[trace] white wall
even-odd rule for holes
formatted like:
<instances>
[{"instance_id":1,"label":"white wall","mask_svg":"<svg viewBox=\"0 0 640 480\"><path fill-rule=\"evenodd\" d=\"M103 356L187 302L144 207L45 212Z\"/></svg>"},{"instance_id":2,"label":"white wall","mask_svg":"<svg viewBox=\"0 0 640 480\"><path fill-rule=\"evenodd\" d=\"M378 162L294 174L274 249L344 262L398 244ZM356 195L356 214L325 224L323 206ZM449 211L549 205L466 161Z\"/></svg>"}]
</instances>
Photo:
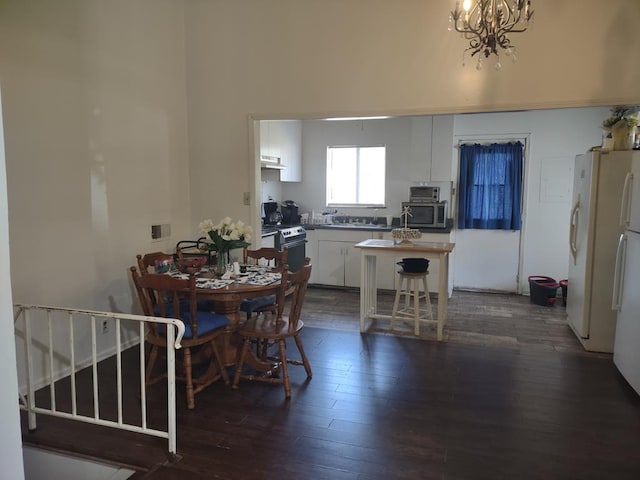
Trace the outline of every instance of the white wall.
<instances>
[{"instance_id":1,"label":"white wall","mask_svg":"<svg viewBox=\"0 0 640 480\"><path fill-rule=\"evenodd\" d=\"M580 25L575 27L575 2L536 1L536 25L528 32L513 35L520 57L517 64L507 62L499 72L487 67L479 72L472 66L463 68L460 62L465 43L459 35L445 30L452 3L405 0L400 2L357 0L342 2L283 0L274 3L261 0L215 0L185 2L187 67L192 200L192 226L202 219L228 214L245 219L250 216L256 227L259 221L259 197L250 208L242 205L242 193L255 187L255 157L248 118L320 118L343 115L455 113L625 103L639 103L637 80L640 76L640 64L629 59L630 52L640 51L637 27L640 22L640 2L587 0L580 3ZM225 175L224 182L212 182L221 175Z\"/></svg>"},{"instance_id":2,"label":"white wall","mask_svg":"<svg viewBox=\"0 0 640 480\"><path fill-rule=\"evenodd\" d=\"M261 174L261 182L262 186L261 193L261 202L274 201L280 203L284 200L282 192L282 184L280 180L280 174L279 170L271 169L262 169Z\"/></svg>"},{"instance_id":3,"label":"white wall","mask_svg":"<svg viewBox=\"0 0 640 480\"><path fill-rule=\"evenodd\" d=\"M302 163L303 181L299 183L282 183L282 195L297 202L300 206L300 212L323 211L326 207L326 146L349 145L386 145L386 208L376 209L379 216L389 215L400 216L401 201L407 201L409 196L409 185L415 182L429 180L431 163L431 134L432 116L425 117L408 117L355 121L336 121L306 120L302 122ZM360 208L339 209L341 213L354 215L373 216L375 210Z\"/></svg>"},{"instance_id":4,"label":"white wall","mask_svg":"<svg viewBox=\"0 0 640 480\"><path fill-rule=\"evenodd\" d=\"M499 138L510 138L527 137L529 142L525 163L524 210L520 287L521 291L528 292L528 275L547 275L559 280L567 277L569 256L568 240L573 176L573 164L575 155L586 152L590 147L601 144L602 131L600 127L602 121L608 114L608 108L582 108L521 112L462 115L456 115L454 145L460 141L477 139L483 141ZM493 242L485 237L480 238L472 232L456 230L452 238L457 243L468 244L473 243L473 248L461 248L455 252L453 266L455 286L468 286L470 281L465 267L476 261L478 252L486 249L491 250L491 245L483 245L482 241ZM454 150L452 162L457 171L458 151ZM490 268L500 268L500 264L492 260ZM468 240L465 235L474 237Z\"/></svg>"},{"instance_id":5,"label":"white wall","mask_svg":"<svg viewBox=\"0 0 640 480\"><path fill-rule=\"evenodd\" d=\"M0 465L2 465L2 475L15 480L24 479L24 474L22 462L21 438L19 418L16 364L16 356L14 340L13 313L12 287L10 275L11 267L9 247L9 226L8 215L6 166L2 104L0 95L0 319L0 374L0 378L4 379L0 395L0 452Z\"/></svg>"},{"instance_id":6,"label":"white wall","mask_svg":"<svg viewBox=\"0 0 640 480\"><path fill-rule=\"evenodd\" d=\"M135 263L135 254L158 250L172 250L177 240L191 237L190 218L183 4L172 0L64 1L30 0L23 2L4 2L0 16L0 59L4 104L13 298L14 302L129 312L138 305L133 299L127 268ZM173 238L154 244L149 231L152 223L171 223ZM90 354L91 342L86 342L77 353L79 361ZM99 352L107 347L106 337L98 337ZM75 338L86 338L88 330L80 329Z\"/></svg>"}]
</instances>

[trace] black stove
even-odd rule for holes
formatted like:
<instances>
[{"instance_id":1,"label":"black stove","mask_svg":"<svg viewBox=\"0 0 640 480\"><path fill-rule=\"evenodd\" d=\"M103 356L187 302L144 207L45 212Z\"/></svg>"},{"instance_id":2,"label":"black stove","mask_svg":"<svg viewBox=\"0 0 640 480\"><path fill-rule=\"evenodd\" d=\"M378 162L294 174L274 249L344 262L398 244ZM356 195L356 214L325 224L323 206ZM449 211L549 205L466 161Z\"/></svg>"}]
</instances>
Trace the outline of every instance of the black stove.
<instances>
[{"instance_id":1,"label":"black stove","mask_svg":"<svg viewBox=\"0 0 640 480\"><path fill-rule=\"evenodd\" d=\"M283 227L278 227L279 232L279 236L281 236L284 243L289 243L294 241L298 241L302 239L306 239L306 230L301 226Z\"/></svg>"},{"instance_id":2,"label":"black stove","mask_svg":"<svg viewBox=\"0 0 640 480\"><path fill-rule=\"evenodd\" d=\"M306 254L306 230L300 225L286 227L278 226L278 232L275 237L275 247L280 250L286 247L288 251L287 260L290 271L295 272L304 266Z\"/></svg>"}]
</instances>

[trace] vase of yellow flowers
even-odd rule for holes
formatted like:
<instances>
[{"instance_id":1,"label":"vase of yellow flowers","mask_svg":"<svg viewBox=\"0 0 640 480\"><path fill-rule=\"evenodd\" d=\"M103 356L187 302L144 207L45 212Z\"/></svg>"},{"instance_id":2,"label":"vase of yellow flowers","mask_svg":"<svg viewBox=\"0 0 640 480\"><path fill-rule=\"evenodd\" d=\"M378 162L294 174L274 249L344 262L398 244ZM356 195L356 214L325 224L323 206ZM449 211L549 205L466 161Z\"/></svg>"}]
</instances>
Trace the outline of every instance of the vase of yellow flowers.
<instances>
[{"instance_id":1,"label":"vase of yellow flowers","mask_svg":"<svg viewBox=\"0 0 640 480\"><path fill-rule=\"evenodd\" d=\"M613 141L613 150L632 150L639 121L637 107L629 105L620 105L611 108L611 115L603 121L603 129L611 133Z\"/></svg>"},{"instance_id":2,"label":"vase of yellow flowers","mask_svg":"<svg viewBox=\"0 0 640 480\"><path fill-rule=\"evenodd\" d=\"M202 221L199 225L199 231L208 236L209 240L206 243L207 250L216 251L216 273L220 275L225 274L227 263L229 263L229 252L234 249L248 247L250 244L252 228L241 221L233 222L230 217L224 217L218 224L214 224L210 219Z\"/></svg>"}]
</instances>

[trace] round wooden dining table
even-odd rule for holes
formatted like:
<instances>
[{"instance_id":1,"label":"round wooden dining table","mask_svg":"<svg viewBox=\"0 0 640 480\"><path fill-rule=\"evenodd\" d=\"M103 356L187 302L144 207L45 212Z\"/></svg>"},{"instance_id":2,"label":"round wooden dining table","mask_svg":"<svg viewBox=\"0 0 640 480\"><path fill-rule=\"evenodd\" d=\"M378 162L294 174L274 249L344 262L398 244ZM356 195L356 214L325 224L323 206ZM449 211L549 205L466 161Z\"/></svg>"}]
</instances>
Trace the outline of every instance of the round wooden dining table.
<instances>
[{"instance_id":1,"label":"round wooden dining table","mask_svg":"<svg viewBox=\"0 0 640 480\"><path fill-rule=\"evenodd\" d=\"M259 285L244 283L232 283L220 288L207 288L197 287L196 291L199 299L212 301L214 312L227 316L231 322L227 327L227 335L222 335L220 348L226 365L234 365L236 362L240 340L236 333L238 324L240 320L240 305L243 299L272 295L277 293L280 286L280 280L266 285ZM266 371L272 368L272 364L266 364L255 357L246 361L253 369ZM206 278L209 274L200 275Z\"/></svg>"}]
</instances>

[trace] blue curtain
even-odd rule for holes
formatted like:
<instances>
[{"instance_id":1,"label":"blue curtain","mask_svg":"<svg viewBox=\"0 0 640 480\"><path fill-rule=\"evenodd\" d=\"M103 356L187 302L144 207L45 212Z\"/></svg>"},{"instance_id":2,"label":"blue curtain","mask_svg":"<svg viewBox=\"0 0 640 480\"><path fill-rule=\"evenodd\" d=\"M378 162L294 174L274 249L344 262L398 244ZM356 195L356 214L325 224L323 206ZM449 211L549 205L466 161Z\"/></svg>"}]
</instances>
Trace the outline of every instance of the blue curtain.
<instances>
[{"instance_id":1,"label":"blue curtain","mask_svg":"<svg viewBox=\"0 0 640 480\"><path fill-rule=\"evenodd\" d=\"M477 144L465 144L460 146L460 161L458 223L458 229L488 229L519 230L521 225L522 170L523 166L523 144L519 142L512 143L483 145Z\"/></svg>"}]
</instances>

